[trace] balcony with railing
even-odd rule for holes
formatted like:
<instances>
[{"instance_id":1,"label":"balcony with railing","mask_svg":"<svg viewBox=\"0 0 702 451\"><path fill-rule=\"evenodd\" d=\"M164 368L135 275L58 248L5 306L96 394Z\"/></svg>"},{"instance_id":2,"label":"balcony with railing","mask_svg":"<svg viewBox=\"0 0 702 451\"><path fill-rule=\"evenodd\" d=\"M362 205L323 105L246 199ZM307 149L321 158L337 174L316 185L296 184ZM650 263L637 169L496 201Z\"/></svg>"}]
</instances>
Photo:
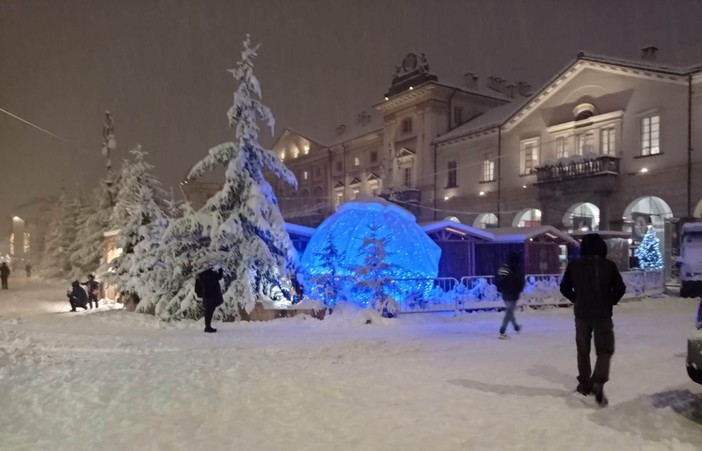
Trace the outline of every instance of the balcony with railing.
<instances>
[{"instance_id":1,"label":"balcony with railing","mask_svg":"<svg viewBox=\"0 0 702 451\"><path fill-rule=\"evenodd\" d=\"M602 175L619 175L620 171L620 159L609 155L604 155L591 158L585 158L581 160L566 162L560 162L553 164L536 167L537 183L559 182L587 177Z\"/></svg>"}]
</instances>

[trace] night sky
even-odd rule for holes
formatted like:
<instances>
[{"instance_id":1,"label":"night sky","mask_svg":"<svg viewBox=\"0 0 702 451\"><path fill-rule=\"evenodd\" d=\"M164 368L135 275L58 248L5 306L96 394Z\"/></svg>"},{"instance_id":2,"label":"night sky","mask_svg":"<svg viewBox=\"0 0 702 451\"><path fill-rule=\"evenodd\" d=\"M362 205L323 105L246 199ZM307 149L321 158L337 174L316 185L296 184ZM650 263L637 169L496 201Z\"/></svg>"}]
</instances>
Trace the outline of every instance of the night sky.
<instances>
[{"instance_id":1,"label":"night sky","mask_svg":"<svg viewBox=\"0 0 702 451\"><path fill-rule=\"evenodd\" d=\"M0 112L0 217L10 218L14 207L36 196L56 194L63 185L70 194L92 190L104 172L100 151L103 113L107 108L113 112L119 148L114 160L121 160L132 146L142 143L165 186L175 186L209 147L232 138L225 116L236 84L228 70L236 63L245 33L262 44L256 68L265 99L277 119L276 136L287 126L324 142L331 140L336 124L351 123L356 114L382 99L396 66L409 51L425 52L432 70L444 82L461 83L463 72L475 72L483 79L496 74L510 81L527 80L537 87L581 51L638 59L641 46L658 45L660 62L684 65L702 62L702 0L551 0L411 0L256 0L246 1L224 0L0 0L0 107L25 118L77 144L81 151ZM265 130L263 142L269 146L274 140Z\"/></svg>"}]
</instances>

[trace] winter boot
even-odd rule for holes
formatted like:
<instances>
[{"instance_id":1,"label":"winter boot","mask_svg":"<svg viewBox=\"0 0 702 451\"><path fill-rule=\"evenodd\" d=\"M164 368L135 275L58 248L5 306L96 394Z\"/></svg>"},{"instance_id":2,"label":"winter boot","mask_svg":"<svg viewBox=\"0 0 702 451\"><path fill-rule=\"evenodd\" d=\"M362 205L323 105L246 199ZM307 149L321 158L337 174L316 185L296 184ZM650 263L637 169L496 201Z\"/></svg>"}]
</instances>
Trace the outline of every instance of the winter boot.
<instances>
[{"instance_id":1,"label":"winter boot","mask_svg":"<svg viewBox=\"0 0 702 451\"><path fill-rule=\"evenodd\" d=\"M589 396L592 392L592 391L591 387L589 387L581 383L579 383L576 388L576 392L579 393L584 396Z\"/></svg>"},{"instance_id":2,"label":"winter boot","mask_svg":"<svg viewBox=\"0 0 702 451\"><path fill-rule=\"evenodd\" d=\"M599 383L595 383L592 388L592 392L595 396L595 398L597 402L600 407L606 407L608 404L608 400L604 393L603 386Z\"/></svg>"},{"instance_id":3,"label":"winter boot","mask_svg":"<svg viewBox=\"0 0 702 451\"><path fill-rule=\"evenodd\" d=\"M206 327L204 330L205 333L213 333L217 332L217 329L215 328L210 327Z\"/></svg>"},{"instance_id":4,"label":"winter boot","mask_svg":"<svg viewBox=\"0 0 702 451\"><path fill-rule=\"evenodd\" d=\"M499 339L504 340L509 338L509 337L506 333L502 332L501 331L498 337Z\"/></svg>"},{"instance_id":5,"label":"winter boot","mask_svg":"<svg viewBox=\"0 0 702 451\"><path fill-rule=\"evenodd\" d=\"M520 333L522 329L522 326L520 325L516 325L515 327L515 331L518 333Z\"/></svg>"}]
</instances>

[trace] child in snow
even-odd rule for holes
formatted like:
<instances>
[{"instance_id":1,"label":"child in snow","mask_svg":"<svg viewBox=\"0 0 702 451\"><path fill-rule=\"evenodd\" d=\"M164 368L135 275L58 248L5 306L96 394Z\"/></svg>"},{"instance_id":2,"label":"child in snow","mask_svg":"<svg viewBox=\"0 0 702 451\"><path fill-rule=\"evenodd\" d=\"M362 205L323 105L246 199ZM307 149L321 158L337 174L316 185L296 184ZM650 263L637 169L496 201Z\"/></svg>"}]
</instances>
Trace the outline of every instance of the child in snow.
<instances>
[{"instance_id":1,"label":"child in snow","mask_svg":"<svg viewBox=\"0 0 702 451\"><path fill-rule=\"evenodd\" d=\"M72 290L67 293L71 307L71 312L77 312L76 307L80 307L87 311L88 297L84 289L80 286L80 282L76 280L72 282Z\"/></svg>"},{"instance_id":2,"label":"child in snow","mask_svg":"<svg viewBox=\"0 0 702 451\"><path fill-rule=\"evenodd\" d=\"M505 303L505 313L499 333L501 339L507 338L506 331L508 324L511 322L516 332L521 331L521 326L517 324L514 312L515 312L517 302L522 291L525 285L524 275L521 268L519 255L515 252L511 251L508 255L508 261L499 268L495 281L496 288L500 293Z\"/></svg>"},{"instance_id":3,"label":"child in snow","mask_svg":"<svg viewBox=\"0 0 702 451\"><path fill-rule=\"evenodd\" d=\"M88 300L91 310L93 307L93 301L95 304L95 308L98 308L99 283L95 280L95 276L92 274L88 274L88 281L84 282L81 282L81 285L85 285L88 292Z\"/></svg>"}]
</instances>

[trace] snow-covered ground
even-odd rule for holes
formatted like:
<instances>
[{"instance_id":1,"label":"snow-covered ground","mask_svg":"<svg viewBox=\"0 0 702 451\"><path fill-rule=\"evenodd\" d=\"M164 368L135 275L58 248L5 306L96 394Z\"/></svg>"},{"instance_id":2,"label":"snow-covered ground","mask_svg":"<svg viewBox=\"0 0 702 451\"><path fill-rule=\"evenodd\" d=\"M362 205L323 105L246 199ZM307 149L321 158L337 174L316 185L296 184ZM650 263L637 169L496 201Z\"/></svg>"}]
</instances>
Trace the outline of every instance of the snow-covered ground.
<instances>
[{"instance_id":1,"label":"snow-covered ground","mask_svg":"<svg viewBox=\"0 0 702 451\"><path fill-rule=\"evenodd\" d=\"M347 450L613 450L702 449L702 388L688 380L684 364L686 338L692 332L697 301L665 298L626 303L615 310L617 349L607 390L611 405L601 410L573 395L576 368L572 310L558 309L517 313L525 331L509 340L497 340L500 314L482 313L460 316L419 313L381 324L363 325L359 318L339 314L322 321L296 318L265 323L218 324L218 334L204 334L200 323L161 324L153 317L125 312L106 305L97 310L69 314L63 284L10 279L11 291L0 291L0 449L5 450Z\"/></svg>"}]
</instances>

